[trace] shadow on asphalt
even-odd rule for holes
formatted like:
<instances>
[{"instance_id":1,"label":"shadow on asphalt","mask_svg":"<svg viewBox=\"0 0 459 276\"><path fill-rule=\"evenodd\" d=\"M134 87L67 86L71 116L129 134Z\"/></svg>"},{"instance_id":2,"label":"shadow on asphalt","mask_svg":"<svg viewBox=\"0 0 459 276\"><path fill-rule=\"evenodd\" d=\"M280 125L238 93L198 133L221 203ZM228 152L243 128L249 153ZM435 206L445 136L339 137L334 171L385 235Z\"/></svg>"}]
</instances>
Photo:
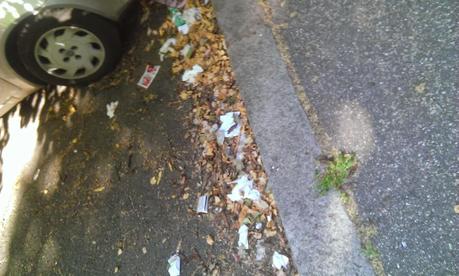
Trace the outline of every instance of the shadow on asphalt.
<instances>
[{"instance_id":1,"label":"shadow on asphalt","mask_svg":"<svg viewBox=\"0 0 459 276\"><path fill-rule=\"evenodd\" d=\"M165 274L167 260L175 251L181 237L191 234L181 228L192 199L186 204L174 198L184 194L185 188L180 179L190 179L189 171L192 166L192 152L184 137L186 132L183 125L190 106L179 106L176 101L176 81L170 75L170 65L166 63L149 91L135 87L135 80L142 74L146 62L158 63L156 52L144 53L142 46L132 56L125 57L118 69L104 80L89 88L49 87L32 95L2 118L0 145L2 161L2 189L0 193L0 215L1 219L0 274L13 275L23 274L68 275L104 275L119 271L126 274ZM105 115L105 105L113 101L120 101L114 120ZM195 229L195 239L201 239L199 232L207 228L199 224L199 217L185 222ZM184 259L190 261L198 259L199 242L189 240L188 248L197 248ZM160 186L153 187L148 180L160 171L164 172ZM151 15L157 26L164 20L165 9ZM145 30L141 28L134 44L142 45L148 39L144 37Z\"/></svg>"}]
</instances>

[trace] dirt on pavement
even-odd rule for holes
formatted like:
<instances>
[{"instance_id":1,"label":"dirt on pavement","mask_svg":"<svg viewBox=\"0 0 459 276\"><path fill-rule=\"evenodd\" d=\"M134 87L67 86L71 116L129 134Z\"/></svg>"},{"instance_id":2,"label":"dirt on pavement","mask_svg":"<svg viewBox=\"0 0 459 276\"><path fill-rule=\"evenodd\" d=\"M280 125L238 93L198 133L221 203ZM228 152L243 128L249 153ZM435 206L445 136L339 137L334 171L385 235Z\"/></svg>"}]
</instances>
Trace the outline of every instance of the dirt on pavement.
<instances>
[{"instance_id":1,"label":"dirt on pavement","mask_svg":"<svg viewBox=\"0 0 459 276\"><path fill-rule=\"evenodd\" d=\"M153 35L166 20L167 9L160 5L143 5L142 22L128 38L125 56L116 70L98 83L86 88L51 87L33 95L2 119L4 132L8 134L9 119L18 118L22 128L38 122L33 161L26 166L15 186L20 193L15 209L5 266L7 275L103 275L116 273L122 275L167 275L167 259L177 252L181 259L181 275L293 275L295 271L286 242L283 236L273 198L269 193L262 193L262 198L269 204L265 211L260 211L252 202L232 203L225 197L234 185L230 183L243 173L250 175L259 189L263 189L267 181L247 119L233 79L225 79L216 85L209 83L200 87L189 88L179 79L183 70L172 75L172 60L159 61L158 51L164 38ZM219 116L230 111L241 111L242 132L249 138L242 148L245 158L240 162L235 162L235 155L241 139L227 140L221 146L216 142L216 138L206 126L219 125ZM160 71L148 90L135 85L148 64L161 66ZM283 273L272 268L272 255L275 250L290 257L289 268ZM238 228L242 222L249 225L249 250L238 249ZM210 195L209 214L196 214L197 198L203 194ZM2 164L4 169L8 160L3 153L15 135L9 134L2 137ZM118 101L113 119L106 116L106 105ZM230 97L214 95L218 89L231 93ZM262 229L255 229L256 222L261 222ZM209 58L215 54L211 48ZM210 14L209 22L215 24ZM186 97L182 91L190 91ZM219 57L227 54L219 52Z\"/></svg>"}]
</instances>

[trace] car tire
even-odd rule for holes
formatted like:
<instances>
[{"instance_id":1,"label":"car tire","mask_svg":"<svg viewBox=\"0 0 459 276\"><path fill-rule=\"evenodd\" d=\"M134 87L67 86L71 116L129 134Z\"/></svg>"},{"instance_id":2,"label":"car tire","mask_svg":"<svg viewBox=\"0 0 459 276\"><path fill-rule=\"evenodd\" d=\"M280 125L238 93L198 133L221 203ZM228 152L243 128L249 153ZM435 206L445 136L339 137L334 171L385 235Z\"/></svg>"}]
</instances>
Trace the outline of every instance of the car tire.
<instances>
[{"instance_id":1,"label":"car tire","mask_svg":"<svg viewBox=\"0 0 459 276\"><path fill-rule=\"evenodd\" d=\"M121 44L119 32L116 23L97 15L70 8L68 19L57 16L61 10L49 10L28 19L19 33L17 41L18 51L21 62L28 72L45 83L55 85L85 85L100 79L115 67L121 55Z\"/></svg>"}]
</instances>

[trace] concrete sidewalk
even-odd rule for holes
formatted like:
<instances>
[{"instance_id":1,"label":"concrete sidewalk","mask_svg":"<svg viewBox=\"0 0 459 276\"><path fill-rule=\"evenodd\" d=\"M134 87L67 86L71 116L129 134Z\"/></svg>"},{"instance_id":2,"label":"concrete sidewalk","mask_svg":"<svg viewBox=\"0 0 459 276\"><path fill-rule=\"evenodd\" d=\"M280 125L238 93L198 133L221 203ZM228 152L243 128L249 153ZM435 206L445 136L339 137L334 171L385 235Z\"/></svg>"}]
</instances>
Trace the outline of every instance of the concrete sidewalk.
<instances>
[{"instance_id":1,"label":"concrete sidewalk","mask_svg":"<svg viewBox=\"0 0 459 276\"><path fill-rule=\"evenodd\" d=\"M235 0L229 1L217 0L212 2L215 7L219 24L225 36L237 81L248 111L250 122L255 134L256 141L260 148L262 158L269 177L269 184L275 196L289 243L291 247L298 270L303 275L373 275L372 269L362 255L358 238L352 224L344 210L337 195L333 193L323 197L318 195L314 188L314 176L316 168L316 157L321 154L305 113L300 104L285 65L279 54L270 29L264 24L262 11L255 1Z\"/></svg>"}]
</instances>

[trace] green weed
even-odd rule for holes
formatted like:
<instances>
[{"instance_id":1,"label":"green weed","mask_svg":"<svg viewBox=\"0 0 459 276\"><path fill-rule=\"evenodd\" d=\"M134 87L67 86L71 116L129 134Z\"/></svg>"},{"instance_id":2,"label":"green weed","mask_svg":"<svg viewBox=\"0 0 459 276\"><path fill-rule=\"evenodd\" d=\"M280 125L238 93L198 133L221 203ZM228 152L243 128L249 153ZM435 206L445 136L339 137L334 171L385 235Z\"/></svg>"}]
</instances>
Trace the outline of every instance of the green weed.
<instances>
[{"instance_id":1,"label":"green weed","mask_svg":"<svg viewBox=\"0 0 459 276\"><path fill-rule=\"evenodd\" d=\"M320 178L318 185L318 189L320 194L324 194L333 188L338 189L342 186L355 169L357 164L357 162L355 154L344 153L340 152L342 153L337 154L329 164L325 171Z\"/></svg>"},{"instance_id":2,"label":"green weed","mask_svg":"<svg viewBox=\"0 0 459 276\"><path fill-rule=\"evenodd\" d=\"M363 253L365 256L371 260L372 260L379 257L379 253L377 249L371 242L367 242L366 244L365 242L363 249Z\"/></svg>"}]
</instances>

